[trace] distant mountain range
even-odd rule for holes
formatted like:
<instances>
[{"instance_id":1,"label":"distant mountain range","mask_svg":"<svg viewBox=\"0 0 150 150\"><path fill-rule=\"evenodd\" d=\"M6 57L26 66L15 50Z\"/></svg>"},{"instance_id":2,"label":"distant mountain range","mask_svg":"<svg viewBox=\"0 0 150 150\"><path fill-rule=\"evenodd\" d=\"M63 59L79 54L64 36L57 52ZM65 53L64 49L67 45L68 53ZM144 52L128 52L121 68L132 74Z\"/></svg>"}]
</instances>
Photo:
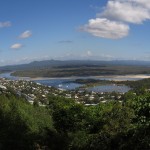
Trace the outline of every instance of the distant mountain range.
<instances>
[{"instance_id":1,"label":"distant mountain range","mask_svg":"<svg viewBox=\"0 0 150 150\"><path fill-rule=\"evenodd\" d=\"M130 65L137 66L150 66L150 61L144 61L128 60L119 60L107 61L103 61L87 60L67 60L63 61L59 60L45 60L41 61L34 61L28 64L14 65L9 65L0 67L0 71L2 72L18 70L22 70L37 69L52 68L61 67L82 66L99 66L112 65L119 66L123 65L132 66Z\"/></svg>"}]
</instances>

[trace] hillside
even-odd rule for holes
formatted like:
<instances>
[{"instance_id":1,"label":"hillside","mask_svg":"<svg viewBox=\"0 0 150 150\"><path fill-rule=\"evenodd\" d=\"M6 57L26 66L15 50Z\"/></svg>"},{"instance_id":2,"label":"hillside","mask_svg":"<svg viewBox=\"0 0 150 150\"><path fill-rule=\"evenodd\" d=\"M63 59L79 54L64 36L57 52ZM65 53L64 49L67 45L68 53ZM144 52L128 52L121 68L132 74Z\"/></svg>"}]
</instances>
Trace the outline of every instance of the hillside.
<instances>
[{"instance_id":1,"label":"hillside","mask_svg":"<svg viewBox=\"0 0 150 150\"><path fill-rule=\"evenodd\" d=\"M146 150L150 149L150 129L149 131L150 123L150 117L149 119L150 108L149 103L150 99L150 95L149 91L145 91L141 92L137 95L131 92L126 93L123 97L123 101L121 104L118 100L109 101L105 103L100 103L94 106L86 106L71 99L52 95L49 92L48 98L48 102L45 107L37 105L36 104L32 105L25 100L24 97L21 97L10 91L0 89L1 94L0 95L0 149L3 150L50 150L106 150L120 150L120 149L124 150L132 148L134 150Z\"/></svg>"},{"instance_id":2,"label":"hillside","mask_svg":"<svg viewBox=\"0 0 150 150\"><path fill-rule=\"evenodd\" d=\"M135 74L150 74L150 62L146 61L98 61L78 60L70 60L66 61L54 60L47 60L43 61L35 61L28 64L17 65L0 67L0 71L1 73L15 71L12 75L17 76L38 77L61 77L80 76L90 76L109 75L116 75Z\"/></svg>"},{"instance_id":3,"label":"hillside","mask_svg":"<svg viewBox=\"0 0 150 150\"><path fill-rule=\"evenodd\" d=\"M124 60L107 61L102 61L86 60L68 60L64 61L58 60L45 60L43 61L35 61L28 64L14 65L1 66L0 69L0 71L5 70L3 71L12 70L22 70L26 69L41 68L48 68L62 66L76 66L93 65L99 66L104 65L119 65L136 66L150 66L150 61L140 61Z\"/></svg>"}]
</instances>

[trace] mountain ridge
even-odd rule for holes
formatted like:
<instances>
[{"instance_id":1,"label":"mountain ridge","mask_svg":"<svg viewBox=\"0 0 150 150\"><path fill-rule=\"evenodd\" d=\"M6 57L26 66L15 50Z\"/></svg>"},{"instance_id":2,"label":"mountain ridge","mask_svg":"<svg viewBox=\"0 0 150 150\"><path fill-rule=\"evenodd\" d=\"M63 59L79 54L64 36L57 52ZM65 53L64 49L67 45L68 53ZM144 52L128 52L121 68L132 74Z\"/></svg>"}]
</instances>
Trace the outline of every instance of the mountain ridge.
<instances>
[{"instance_id":1,"label":"mountain ridge","mask_svg":"<svg viewBox=\"0 0 150 150\"><path fill-rule=\"evenodd\" d=\"M0 71L1 71L5 70L4 71L21 70L25 70L39 68L37 69L46 68L50 68L64 66L75 66L76 64L76 66L80 65L78 66L89 65L93 66L95 65L99 66L104 65L116 65L120 66L122 65L133 66L131 65L136 66L150 66L150 61L146 61L132 60L113 60L109 61L93 60L43 60L41 61L35 61L25 64L12 65L0 66Z\"/></svg>"}]
</instances>

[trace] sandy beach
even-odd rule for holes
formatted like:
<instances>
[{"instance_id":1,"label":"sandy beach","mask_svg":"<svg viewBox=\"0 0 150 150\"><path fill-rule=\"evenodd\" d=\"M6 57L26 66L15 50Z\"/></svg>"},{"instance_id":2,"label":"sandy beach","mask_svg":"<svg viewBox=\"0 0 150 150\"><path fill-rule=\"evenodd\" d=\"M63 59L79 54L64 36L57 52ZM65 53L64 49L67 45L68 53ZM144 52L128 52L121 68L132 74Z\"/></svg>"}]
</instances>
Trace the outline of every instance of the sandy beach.
<instances>
[{"instance_id":1,"label":"sandy beach","mask_svg":"<svg viewBox=\"0 0 150 150\"><path fill-rule=\"evenodd\" d=\"M98 78L96 79L103 78L112 78L116 81L119 81L127 79L127 80L130 79L141 79L150 78L150 75L140 74L136 74L138 75L112 75L100 76L96 76L82 77L73 76L71 77L43 77L29 78L29 80L34 80L32 81L41 80L46 80L61 79L72 79L87 78Z\"/></svg>"}]
</instances>

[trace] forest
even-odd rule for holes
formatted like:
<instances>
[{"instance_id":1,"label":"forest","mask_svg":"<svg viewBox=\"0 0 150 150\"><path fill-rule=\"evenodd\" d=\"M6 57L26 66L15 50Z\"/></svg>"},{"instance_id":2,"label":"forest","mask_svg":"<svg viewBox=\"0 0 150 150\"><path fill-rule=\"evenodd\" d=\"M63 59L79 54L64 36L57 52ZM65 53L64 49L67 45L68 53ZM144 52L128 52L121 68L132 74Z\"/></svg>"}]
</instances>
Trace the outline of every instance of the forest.
<instances>
[{"instance_id":1,"label":"forest","mask_svg":"<svg viewBox=\"0 0 150 150\"><path fill-rule=\"evenodd\" d=\"M3 150L124 150L128 149L137 150L146 150L150 149L150 95L149 91L142 92L137 95L131 91L125 94L123 102L121 103L117 101L112 101L105 103L101 103L95 106L85 106L85 105L76 103L73 99L67 99L63 97L53 96L49 93L49 101L46 107L40 107L36 102L32 105L27 102L24 98L19 97L10 91L10 92L6 94L1 92L0 97L0 149Z\"/></svg>"},{"instance_id":2,"label":"forest","mask_svg":"<svg viewBox=\"0 0 150 150\"><path fill-rule=\"evenodd\" d=\"M105 65L86 65L81 64L77 65L57 66L37 67L33 67L24 69L12 70L13 73L11 74L12 76L27 77L33 77L31 78L40 77L68 77L77 76L81 77L88 76L92 76L115 75L126 75L145 74L150 74L150 68L147 66L140 66L134 65L136 66L128 65L113 65L109 64ZM7 69L9 68L4 68Z\"/></svg>"}]
</instances>

